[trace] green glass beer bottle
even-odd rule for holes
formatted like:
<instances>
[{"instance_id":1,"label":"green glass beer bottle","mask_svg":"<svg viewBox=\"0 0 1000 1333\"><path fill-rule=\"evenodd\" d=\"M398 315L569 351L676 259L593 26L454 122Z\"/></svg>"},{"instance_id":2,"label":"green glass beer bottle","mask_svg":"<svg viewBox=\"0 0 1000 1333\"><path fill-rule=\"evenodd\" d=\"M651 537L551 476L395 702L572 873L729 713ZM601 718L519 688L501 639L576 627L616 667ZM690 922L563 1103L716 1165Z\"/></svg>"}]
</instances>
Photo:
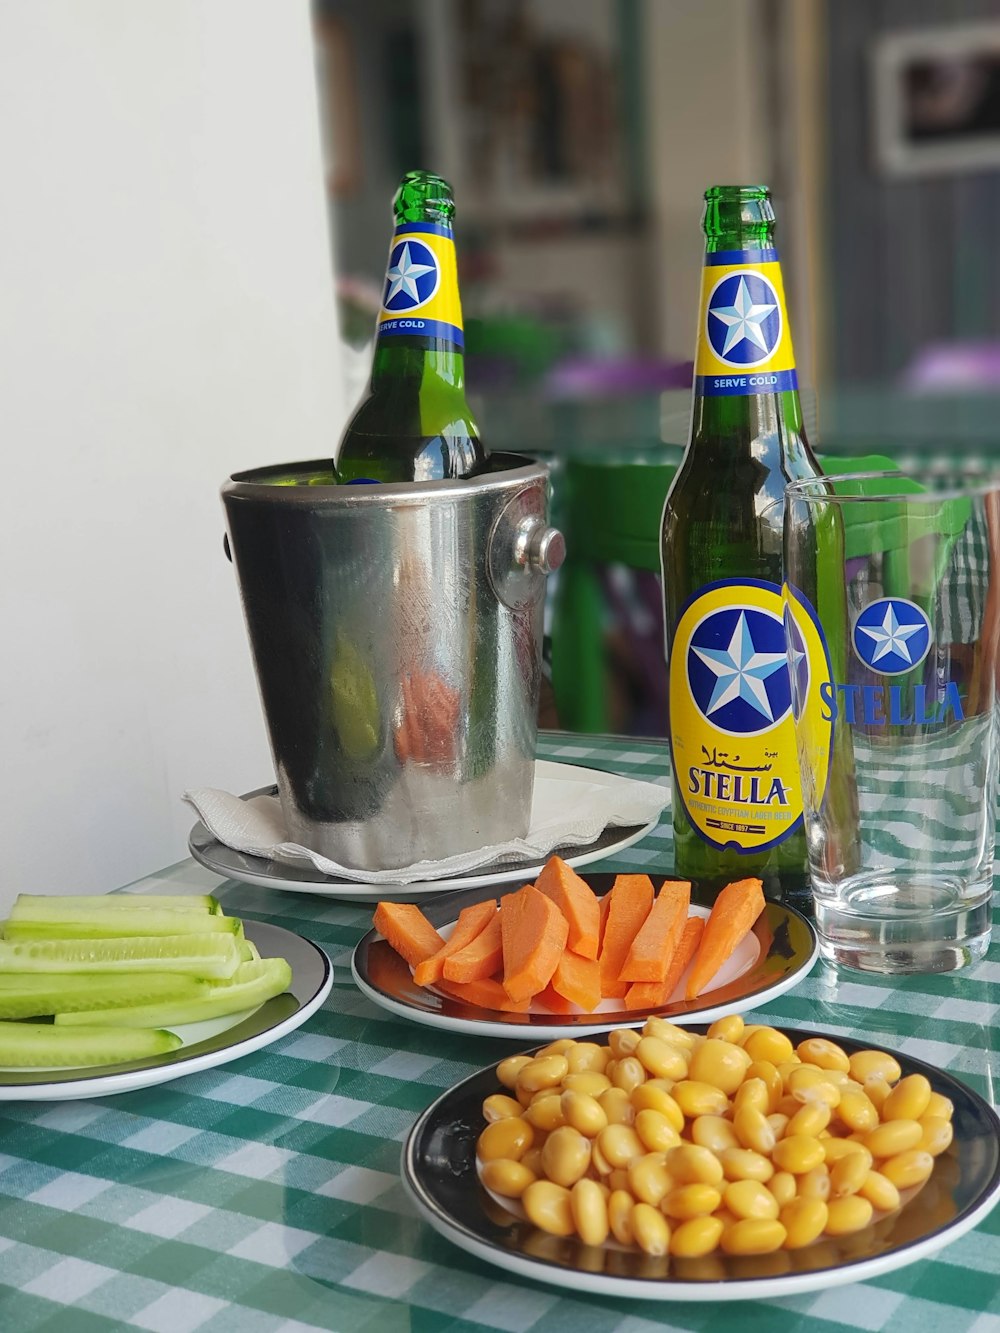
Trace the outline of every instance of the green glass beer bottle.
<instances>
[{"instance_id":1,"label":"green glass beer bottle","mask_svg":"<svg viewBox=\"0 0 1000 1333\"><path fill-rule=\"evenodd\" d=\"M348 424L339 445L335 466L340 482L417 482L469 476L485 469L487 456L464 393L463 329L452 227L455 208L450 185L435 174L414 171L405 174L394 200L395 224L377 329L370 388Z\"/></svg>"},{"instance_id":2,"label":"green glass beer bottle","mask_svg":"<svg viewBox=\"0 0 1000 1333\"><path fill-rule=\"evenodd\" d=\"M660 529L669 685L669 734L673 779L673 818L677 874L691 879L705 900L731 879L761 877L768 895L807 901L806 855L782 603L782 496L787 481L821 474L805 435L780 268L773 238L774 213L765 187L709 188L703 223L706 238L690 440L666 500ZM825 651L807 616L797 626L809 652Z\"/></svg>"}]
</instances>

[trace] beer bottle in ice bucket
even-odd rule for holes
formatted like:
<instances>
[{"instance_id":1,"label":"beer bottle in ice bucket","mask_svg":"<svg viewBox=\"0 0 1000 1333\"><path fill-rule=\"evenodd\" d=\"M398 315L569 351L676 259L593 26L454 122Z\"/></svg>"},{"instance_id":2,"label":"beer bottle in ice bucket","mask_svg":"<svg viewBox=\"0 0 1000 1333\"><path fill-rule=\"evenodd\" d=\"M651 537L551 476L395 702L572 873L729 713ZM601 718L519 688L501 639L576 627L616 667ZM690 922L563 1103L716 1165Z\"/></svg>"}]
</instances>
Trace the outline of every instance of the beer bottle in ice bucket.
<instances>
[{"instance_id":1,"label":"beer bottle in ice bucket","mask_svg":"<svg viewBox=\"0 0 1000 1333\"><path fill-rule=\"evenodd\" d=\"M340 482L418 482L468 476L484 470L487 456L464 393L464 339L452 226L455 209L451 188L440 176L416 171L405 174L394 199L395 228L390 247L369 391L351 418L339 445L336 466Z\"/></svg>"},{"instance_id":2,"label":"beer bottle in ice bucket","mask_svg":"<svg viewBox=\"0 0 1000 1333\"><path fill-rule=\"evenodd\" d=\"M770 896L806 897L806 854L782 603L782 496L787 480L821 475L805 434L781 274L773 233L774 213L765 187L709 188L703 222L706 242L698 329L690 442L666 499L661 534L669 688L669 734L673 779L673 819L677 873L691 879L708 898L728 880L758 875ZM813 619L797 613L795 643L816 662L825 654Z\"/></svg>"}]
</instances>

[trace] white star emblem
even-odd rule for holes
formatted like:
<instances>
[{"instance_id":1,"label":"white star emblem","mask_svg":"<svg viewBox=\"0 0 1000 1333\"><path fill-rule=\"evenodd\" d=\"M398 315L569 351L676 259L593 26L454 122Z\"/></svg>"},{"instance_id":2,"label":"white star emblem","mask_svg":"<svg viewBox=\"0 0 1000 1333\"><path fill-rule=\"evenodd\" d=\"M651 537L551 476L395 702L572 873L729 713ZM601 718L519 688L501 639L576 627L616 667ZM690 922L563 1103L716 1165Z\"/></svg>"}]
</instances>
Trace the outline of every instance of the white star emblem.
<instances>
[{"instance_id":1,"label":"white star emblem","mask_svg":"<svg viewBox=\"0 0 1000 1333\"><path fill-rule=\"evenodd\" d=\"M416 279L433 270L433 266L414 262L411 258L409 244L405 243L396 265L387 270L386 277L390 284L390 288L385 298L384 304L388 304L400 291L415 301L419 300Z\"/></svg>"},{"instance_id":2,"label":"white star emblem","mask_svg":"<svg viewBox=\"0 0 1000 1333\"><path fill-rule=\"evenodd\" d=\"M775 303L753 304L745 278L741 276L734 304L729 307L711 307L708 312L728 328L721 355L726 357L732 347L744 340L750 341L766 353L770 350L759 325L777 308Z\"/></svg>"},{"instance_id":3,"label":"white star emblem","mask_svg":"<svg viewBox=\"0 0 1000 1333\"><path fill-rule=\"evenodd\" d=\"M711 700L705 712L707 716L735 699L742 699L766 719L773 722L774 716L763 682L777 671L787 666L786 653L759 653L753 643L745 613L741 612L728 647L723 651L693 647L692 651L717 677Z\"/></svg>"},{"instance_id":4,"label":"white star emblem","mask_svg":"<svg viewBox=\"0 0 1000 1333\"><path fill-rule=\"evenodd\" d=\"M860 625L856 627L877 645L872 658L872 665L890 654L896 654L909 664L913 662L907 643L910 638L925 627L919 624L903 626L898 622L892 603L888 604L881 628L870 628Z\"/></svg>"}]
</instances>

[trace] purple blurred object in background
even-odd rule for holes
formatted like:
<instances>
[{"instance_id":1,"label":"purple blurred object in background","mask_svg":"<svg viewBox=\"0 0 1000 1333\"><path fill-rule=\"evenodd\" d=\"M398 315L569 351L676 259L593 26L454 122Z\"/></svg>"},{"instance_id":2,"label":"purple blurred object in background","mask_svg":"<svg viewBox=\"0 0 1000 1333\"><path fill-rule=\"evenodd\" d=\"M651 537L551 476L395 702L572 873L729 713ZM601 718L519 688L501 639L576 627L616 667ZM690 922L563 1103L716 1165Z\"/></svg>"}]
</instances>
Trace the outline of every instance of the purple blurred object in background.
<instances>
[{"instance_id":1,"label":"purple blurred object in background","mask_svg":"<svg viewBox=\"0 0 1000 1333\"><path fill-rule=\"evenodd\" d=\"M693 361L673 363L651 358L632 358L621 360L590 358L572 358L559 362L545 378L543 392L549 401L590 399L659 393L666 390L690 388L693 374Z\"/></svg>"},{"instance_id":2,"label":"purple blurred object in background","mask_svg":"<svg viewBox=\"0 0 1000 1333\"><path fill-rule=\"evenodd\" d=\"M1000 385L1000 341L976 340L931 343L923 347L904 372L903 383L908 390L917 393L945 393L957 391L995 391Z\"/></svg>"}]
</instances>

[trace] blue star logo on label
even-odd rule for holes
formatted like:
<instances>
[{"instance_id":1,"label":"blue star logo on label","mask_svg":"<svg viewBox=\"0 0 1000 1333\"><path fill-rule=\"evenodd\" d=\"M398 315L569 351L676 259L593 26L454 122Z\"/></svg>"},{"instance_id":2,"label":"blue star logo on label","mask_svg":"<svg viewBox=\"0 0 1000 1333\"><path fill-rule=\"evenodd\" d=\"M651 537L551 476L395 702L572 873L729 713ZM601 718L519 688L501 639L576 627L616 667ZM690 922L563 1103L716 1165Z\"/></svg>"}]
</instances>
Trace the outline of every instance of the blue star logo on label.
<instances>
[{"instance_id":1,"label":"blue star logo on label","mask_svg":"<svg viewBox=\"0 0 1000 1333\"><path fill-rule=\"evenodd\" d=\"M434 296L438 286L440 274L437 258L427 245L408 237L392 248L386 275L386 285L382 308L394 313L411 311L423 306Z\"/></svg>"},{"instance_id":2,"label":"blue star logo on label","mask_svg":"<svg viewBox=\"0 0 1000 1333\"><path fill-rule=\"evenodd\" d=\"M760 365L772 356L781 338L781 302L771 282L760 273L748 270L732 273L721 279L709 295L706 317L706 333L713 351L722 362L735 367L748 367Z\"/></svg>"},{"instance_id":3,"label":"blue star logo on label","mask_svg":"<svg viewBox=\"0 0 1000 1333\"><path fill-rule=\"evenodd\" d=\"M707 615L691 634L686 671L692 696L702 715L718 729L730 735L755 735L772 729L787 716L791 703L784 625L779 617L753 607L727 607Z\"/></svg>"},{"instance_id":4,"label":"blue star logo on label","mask_svg":"<svg viewBox=\"0 0 1000 1333\"><path fill-rule=\"evenodd\" d=\"M889 597L880 599L868 605L856 618L853 635L854 648L860 660L874 671L888 675L898 675L913 669L923 661L930 649L932 638L929 619L921 608L909 600Z\"/></svg>"}]
</instances>

